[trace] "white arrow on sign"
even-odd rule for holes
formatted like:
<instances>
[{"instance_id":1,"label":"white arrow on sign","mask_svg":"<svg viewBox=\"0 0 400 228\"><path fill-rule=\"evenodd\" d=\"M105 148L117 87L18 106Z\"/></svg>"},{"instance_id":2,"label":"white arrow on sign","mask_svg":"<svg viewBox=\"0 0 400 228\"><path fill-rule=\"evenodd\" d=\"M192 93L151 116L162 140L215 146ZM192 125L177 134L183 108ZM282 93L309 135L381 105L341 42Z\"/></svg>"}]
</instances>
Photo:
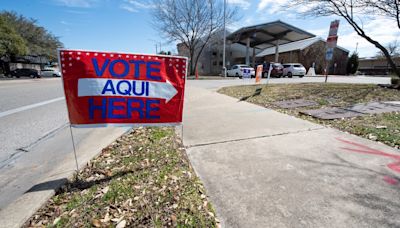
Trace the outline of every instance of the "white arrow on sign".
<instances>
[{"instance_id":1,"label":"white arrow on sign","mask_svg":"<svg viewBox=\"0 0 400 228\"><path fill-rule=\"evenodd\" d=\"M137 97L141 97L156 98L165 99L167 104L177 93L177 91L173 85L169 81L163 82L136 80L115 79L97 78L82 78L78 80L78 97L89 96L116 96Z\"/></svg>"}]
</instances>

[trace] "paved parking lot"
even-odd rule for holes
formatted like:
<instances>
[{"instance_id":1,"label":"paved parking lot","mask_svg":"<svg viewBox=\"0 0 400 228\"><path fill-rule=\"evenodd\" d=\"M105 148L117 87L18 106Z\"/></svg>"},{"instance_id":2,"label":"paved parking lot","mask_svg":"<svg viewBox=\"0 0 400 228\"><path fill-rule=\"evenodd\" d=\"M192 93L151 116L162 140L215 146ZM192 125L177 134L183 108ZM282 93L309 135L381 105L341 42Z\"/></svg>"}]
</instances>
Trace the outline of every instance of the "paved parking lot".
<instances>
[{"instance_id":1,"label":"paved parking lot","mask_svg":"<svg viewBox=\"0 0 400 228\"><path fill-rule=\"evenodd\" d=\"M254 84L256 79L247 79L229 78L226 80L190 80L190 83L198 87L210 89L216 89L227 86L242 85ZM374 77L356 76L358 77L352 76L329 76L328 82L333 83L346 83L379 84L390 84L390 77ZM282 83L280 84L289 83L304 83L319 82L321 83L325 81L325 77L321 77L305 77L301 78L297 77L289 78L271 78L269 83ZM261 84L267 83L267 79L262 79Z\"/></svg>"}]
</instances>

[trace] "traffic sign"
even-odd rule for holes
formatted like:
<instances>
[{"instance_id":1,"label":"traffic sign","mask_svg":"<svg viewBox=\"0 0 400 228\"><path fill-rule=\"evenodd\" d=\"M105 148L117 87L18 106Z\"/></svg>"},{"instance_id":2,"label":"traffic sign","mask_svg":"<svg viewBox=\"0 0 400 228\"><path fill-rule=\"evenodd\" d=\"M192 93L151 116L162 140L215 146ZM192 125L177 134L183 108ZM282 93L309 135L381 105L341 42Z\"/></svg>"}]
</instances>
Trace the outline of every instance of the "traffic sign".
<instances>
[{"instance_id":1,"label":"traffic sign","mask_svg":"<svg viewBox=\"0 0 400 228\"><path fill-rule=\"evenodd\" d=\"M76 50L67 50L63 49L58 52L70 122L72 126L86 127L112 125L176 125L182 123L182 116L187 64L187 57L107 52L103 52Z\"/></svg>"},{"instance_id":2,"label":"traffic sign","mask_svg":"<svg viewBox=\"0 0 400 228\"><path fill-rule=\"evenodd\" d=\"M330 36L332 37L328 37L327 42L327 47L330 48L335 48L337 46L338 36Z\"/></svg>"},{"instance_id":3,"label":"traffic sign","mask_svg":"<svg viewBox=\"0 0 400 228\"><path fill-rule=\"evenodd\" d=\"M330 27L329 34L327 40L327 46L326 55L325 57L327 61L329 61L333 59L333 56L334 48L338 47L337 46L337 42L338 38L337 33L338 35L339 21L340 20L336 20L331 22Z\"/></svg>"},{"instance_id":4,"label":"traffic sign","mask_svg":"<svg viewBox=\"0 0 400 228\"><path fill-rule=\"evenodd\" d=\"M328 48L326 52L326 57L325 55L326 59L327 60L329 61L333 59L333 55L334 49L332 48Z\"/></svg>"},{"instance_id":5,"label":"traffic sign","mask_svg":"<svg viewBox=\"0 0 400 228\"><path fill-rule=\"evenodd\" d=\"M332 21L330 25L330 28L328 37L335 36L337 36L339 25L339 20L334 20L336 21Z\"/></svg>"}]
</instances>

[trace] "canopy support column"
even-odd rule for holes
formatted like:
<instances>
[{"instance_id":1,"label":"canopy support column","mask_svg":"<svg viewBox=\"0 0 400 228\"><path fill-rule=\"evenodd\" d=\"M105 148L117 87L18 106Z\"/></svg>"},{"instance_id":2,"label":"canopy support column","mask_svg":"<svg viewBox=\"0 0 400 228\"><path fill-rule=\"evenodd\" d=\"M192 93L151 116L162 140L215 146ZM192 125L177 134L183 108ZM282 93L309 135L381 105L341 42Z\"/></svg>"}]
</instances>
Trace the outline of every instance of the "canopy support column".
<instances>
[{"instance_id":1,"label":"canopy support column","mask_svg":"<svg viewBox=\"0 0 400 228\"><path fill-rule=\"evenodd\" d=\"M250 59L248 58L250 58L249 54L250 42L250 38L249 36L246 40L246 57L245 62L246 60L245 64L248 65L250 64Z\"/></svg>"},{"instance_id":2,"label":"canopy support column","mask_svg":"<svg viewBox=\"0 0 400 228\"><path fill-rule=\"evenodd\" d=\"M278 63L279 61L279 39L276 40L275 51L275 62Z\"/></svg>"},{"instance_id":3,"label":"canopy support column","mask_svg":"<svg viewBox=\"0 0 400 228\"><path fill-rule=\"evenodd\" d=\"M255 68L256 67L255 64L255 48L253 47L252 61L252 67Z\"/></svg>"}]
</instances>

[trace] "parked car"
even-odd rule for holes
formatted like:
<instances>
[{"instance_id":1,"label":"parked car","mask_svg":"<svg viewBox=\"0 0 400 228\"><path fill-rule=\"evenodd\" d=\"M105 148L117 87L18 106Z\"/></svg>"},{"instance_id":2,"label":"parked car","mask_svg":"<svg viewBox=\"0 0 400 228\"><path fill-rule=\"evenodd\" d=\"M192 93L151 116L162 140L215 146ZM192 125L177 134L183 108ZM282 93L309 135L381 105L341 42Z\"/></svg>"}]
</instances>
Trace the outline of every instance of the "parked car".
<instances>
[{"instance_id":1,"label":"parked car","mask_svg":"<svg viewBox=\"0 0 400 228\"><path fill-rule=\"evenodd\" d=\"M14 76L18 78L23 77L39 78L41 77L39 71L35 70L37 69L23 68L18 68L20 69L16 69L12 71L11 72L11 76Z\"/></svg>"},{"instance_id":2,"label":"parked car","mask_svg":"<svg viewBox=\"0 0 400 228\"><path fill-rule=\"evenodd\" d=\"M283 76L287 76L290 78L292 78L294 76L299 76L301 79L306 74L306 70L304 66L302 64L298 63L285 63L287 64L283 64Z\"/></svg>"},{"instance_id":3,"label":"parked car","mask_svg":"<svg viewBox=\"0 0 400 228\"><path fill-rule=\"evenodd\" d=\"M41 76L46 77L61 77L61 73L58 71L54 69L45 69L41 71Z\"/></svg>"},{"instance_id":4,"label":"parked car","mask_svg":"<svg viewBox=\"0 0 400 228\"><path fill-rule=\"evenodd\" d=\"M236 64L238 65L234 65L229 69L227 71L227 76L230 77L230 76L242 78L245 73L245 71L248 71L250 73L250 77L255 77L255 72L254 68L251 67L247 65L243 64Z\"/></svg>"},{"instance_id":5,"label":"parked car","mask_svg":"<svg viewBox=\"0 0 400 228\"><path fill-rule=\"evenodd\" d=\"M262 77L268 77L268 73L270 66L271 65L272 65L271 74L270 76L273 77L278 77L278 78L282 77L283 73L283 68L282 64L278 63L270 62L268 63L264 63L263 66L263 72Z\"/></svg>"}]
</instances>

